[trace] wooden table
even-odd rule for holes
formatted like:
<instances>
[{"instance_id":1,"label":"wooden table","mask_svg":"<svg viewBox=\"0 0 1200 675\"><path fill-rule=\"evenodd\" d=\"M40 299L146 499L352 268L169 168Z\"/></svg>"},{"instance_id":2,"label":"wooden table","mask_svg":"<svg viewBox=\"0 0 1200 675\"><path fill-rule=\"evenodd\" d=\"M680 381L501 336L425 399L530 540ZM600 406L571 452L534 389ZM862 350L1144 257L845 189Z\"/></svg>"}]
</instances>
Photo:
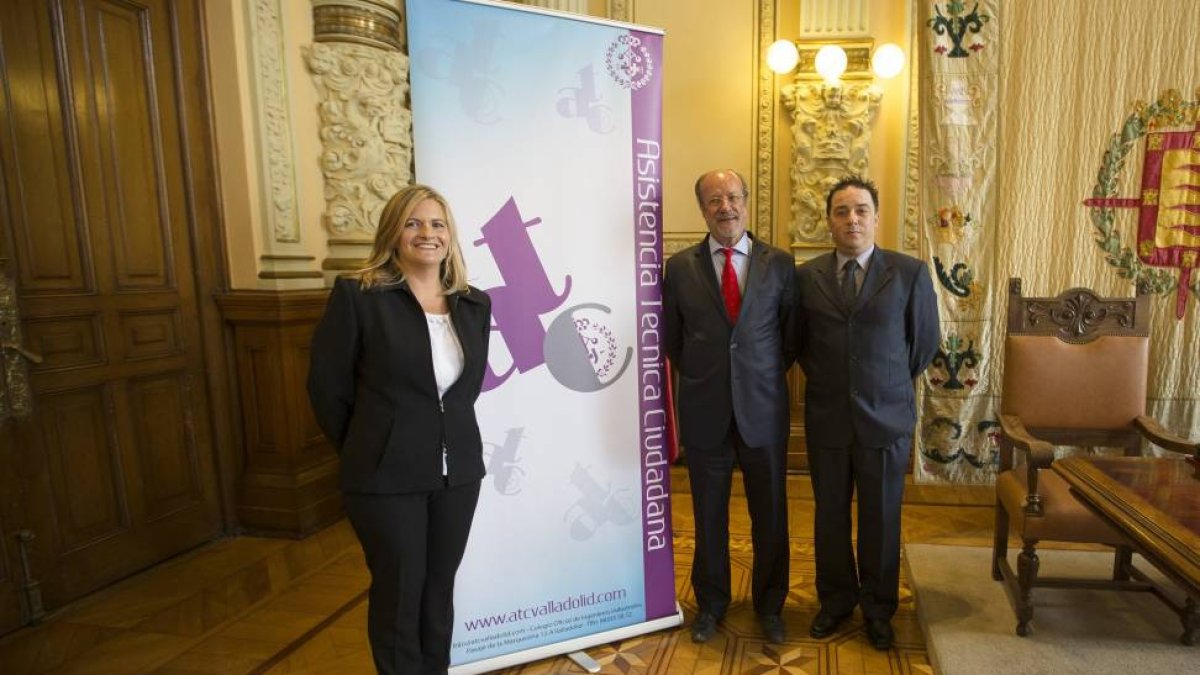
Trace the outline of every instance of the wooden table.
<instances>
[{"instance_id":1,"label":"wooden table","mask_svg":"<svg viewBox=\"0 0 1200 675\"><path fill-rule=\"evenodd\" d=\"M1051 468L1065 479L1080 499L1129 538L1134 549L1183 590L1187 597L1185 604L1175 607L1184 625L1183 642L1191 644L1200 625L1200 484L1190 461L1171 458L1075 456L1054 461Z\"/></svg>"}]
</instances>

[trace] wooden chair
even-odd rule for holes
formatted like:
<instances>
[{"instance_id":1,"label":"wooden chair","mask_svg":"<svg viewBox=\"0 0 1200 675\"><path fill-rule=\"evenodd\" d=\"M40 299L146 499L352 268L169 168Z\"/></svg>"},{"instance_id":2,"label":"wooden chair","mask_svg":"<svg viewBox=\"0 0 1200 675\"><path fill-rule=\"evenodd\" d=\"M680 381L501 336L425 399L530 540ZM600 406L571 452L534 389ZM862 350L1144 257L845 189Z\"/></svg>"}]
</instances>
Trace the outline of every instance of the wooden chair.
<instances>
[{"instance_id":1,"label":"wooden chair","mask_svg":"<svg viewBox=\"0 0 1200 675\"><path fill-rule=\"evenodd\" d=\"M992 578L1003 582L1017 617L1016 634L1027 636L1034 609L1034 587L1096 588L1150 591L1173 608L1184 623L1184 642L1189 644L1196 627L1196 608L1190 603L1177 603L1166 590L1151 582L1132 562L1132 549L1125 537L1071 494L1066 481L1051 469L1056 446L1078 446L1092 453L1097 448L1122 448L1126 456L1140 455L1143 438L1168 450L1195 453L1198 445L1168 434L1158 423L1144 415L1149 358L1149 296L1141 287L1134 298L1099 298L1088 289L1073 288L1054 298L1022 297L1020 279L1010 279L1001 412L1000 472L997 476ZM1111 579L1093 580L1039 576L1038 542L1051 541L1103 544L1115 548ZM1015 573L1006 556L1010 531L1023 541Z\"/></svg>"}]
</instances>

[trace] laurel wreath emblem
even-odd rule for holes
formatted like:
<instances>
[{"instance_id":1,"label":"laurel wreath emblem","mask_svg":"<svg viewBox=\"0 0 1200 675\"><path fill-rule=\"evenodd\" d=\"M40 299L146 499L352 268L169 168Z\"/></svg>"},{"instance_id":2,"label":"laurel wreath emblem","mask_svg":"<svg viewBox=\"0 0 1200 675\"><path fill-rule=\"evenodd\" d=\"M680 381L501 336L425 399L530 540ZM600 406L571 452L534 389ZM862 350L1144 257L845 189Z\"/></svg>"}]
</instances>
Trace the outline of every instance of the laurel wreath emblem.
<instances>
[{"instance_id":1,"label":"laurel wreath emblem","mask_svg":"<svg viewBox=\"0 0 1200 675\"><path fill-rule=\"evenodd\" d=\"M594 322L587 318L575 318L575 327L587 346L594 348L598 354L602 355L603 364L594 364L595 373L602 378L609 374L615 362L617 350L617 342L610 329L599 322Z\"/></svg>"},{"instance_id":2,"label":"laurel wreath emblem","mask_svg":"<svg viewBox=\"0 0 1200 675\"><path fill-rule=\"evenodd\" d=\"M1134 103L1135 110L1125 121L1120 131L1113 134L1103 157L1093 192L1095 198L1114 197L1117 193L1119 176L1124 168L1127 156L1135 144L1148 133L1162 127L1180 126L1195 118L1199 102L1185 101L1177 90L1168 90L1154 103L1148 105L1141 101ZM1093 207L1091 211L1091 221L1096 233L1096 244L1104 251L1106 263L1115 268L1118 275L1141 284L1152 293L1165 294L1177 289L1178 281L1171 272L1161 269L1154 269L1143 263L1129 246L1123 244L1119 233L1114 225L1114 209L1110 207ZM1200 294L1200 279L1189 286L1192 292Z\"/></svg>"}]
</instances>

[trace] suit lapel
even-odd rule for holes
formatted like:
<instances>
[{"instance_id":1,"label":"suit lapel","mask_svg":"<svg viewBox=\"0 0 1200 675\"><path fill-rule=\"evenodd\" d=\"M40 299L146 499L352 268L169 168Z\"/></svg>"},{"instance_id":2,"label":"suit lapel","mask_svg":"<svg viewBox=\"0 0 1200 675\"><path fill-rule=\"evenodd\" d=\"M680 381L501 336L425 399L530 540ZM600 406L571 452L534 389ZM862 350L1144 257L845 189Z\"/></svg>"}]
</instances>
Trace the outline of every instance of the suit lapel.
<instances>
[{"instance_id":1,"label":"suit lapel","mask_svg":"<svg viewBox=\"0 0 1200 675\"><path fill-rule=\"evenodd\" d=\"M746 281L742 297L739 315L744 315L748 312L748 308L754 303L757 287L763 283L763 279L767 272L767 266L766 262L767 250L765 246L758 245L756 240L751 237L751 247L746 274Z\"/></svg>"},{"instance_id":2,"label":"suit lapel","mask_svg":"<svg viewBox=\"0 0 1200 675\"><path fill-rule=\"evenodd\" d=\"M829 303L840 310L844 315L849 315L850 311L845 305L841 298L836 272L837 258L833 252L826 254L827 260L815 266L816 272L816 280L818 288L825 296Z\"/></svg>"},{"instance_id":3,"label":"suit lapel","mask_svg":"<svg viewBox=\"0 0 1200 675\"><path fill-rule=\"evenodd\" d=\"M712 255L709 245L709 239L707 235L697 248L695 262L697 275L702 280L702 284L708 291L709 296L715 304L720 314L728 321L728 316L720 290L720 283L717 277Z\"/></svg>"},{"instance_id":4,"label":"suit lapel","mask_svg":"<svg viewBox=\"0 0 1200 675\"><path fill-rule=\"evenodd\" d=\"M858 295L855 307L855 311L869 301L891 280L893 272L885 254L883 250L877 247L869 262L863 284Z\"/></svg>"}]
</instances>

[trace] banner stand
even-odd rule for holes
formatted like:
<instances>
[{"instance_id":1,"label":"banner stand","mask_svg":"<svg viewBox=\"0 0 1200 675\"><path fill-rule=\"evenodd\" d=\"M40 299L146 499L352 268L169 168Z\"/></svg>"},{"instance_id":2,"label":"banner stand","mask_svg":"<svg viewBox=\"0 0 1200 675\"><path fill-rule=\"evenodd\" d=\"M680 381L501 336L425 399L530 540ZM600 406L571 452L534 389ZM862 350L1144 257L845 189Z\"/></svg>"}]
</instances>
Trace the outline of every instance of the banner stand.
<instances>
[{"instance_id":1,"label":"banner stand","mask_svg":"<svg viewBox=\"0 0 1200 675\"><path fill-rule=\"evenodd\" d=\"M558 643L554 643L504 655L451 667L448 675L474 675L556 656L565 655L592 647L679 626L683 621L682 610L676 602L676 614L599 633L589 635Z\"/></svg>"},{"instance_id":2,"label":"banner stand","mask_svg":"<svg viewBox=\"0 0 1200 675\"><path fill-rule=\"evenodd\" d=\"M567 654L567 658L584 670L589 673L598 673L602 670L600 664L583 651L577 651Z\"/></svg>"},{"instance_id":3,"label":"banner stand","mask_svg":"<svg viewBox=\"0 0 1200 675\"><path fill-rule=\"evenodd\" d=\"M456 578L450 673L479 673L567 654L680 625L671 528L670 459L673 453L666 365L661 271L663 259L663 32L658 29L481 0L406 0L412 131L416 179L439 190L450 202L471 284L488 294L492 308L488 362L476 410L486 472L466 551ZM387 72L363 71L362 77L391 77Z\"/></svg>"}]
</instances>

